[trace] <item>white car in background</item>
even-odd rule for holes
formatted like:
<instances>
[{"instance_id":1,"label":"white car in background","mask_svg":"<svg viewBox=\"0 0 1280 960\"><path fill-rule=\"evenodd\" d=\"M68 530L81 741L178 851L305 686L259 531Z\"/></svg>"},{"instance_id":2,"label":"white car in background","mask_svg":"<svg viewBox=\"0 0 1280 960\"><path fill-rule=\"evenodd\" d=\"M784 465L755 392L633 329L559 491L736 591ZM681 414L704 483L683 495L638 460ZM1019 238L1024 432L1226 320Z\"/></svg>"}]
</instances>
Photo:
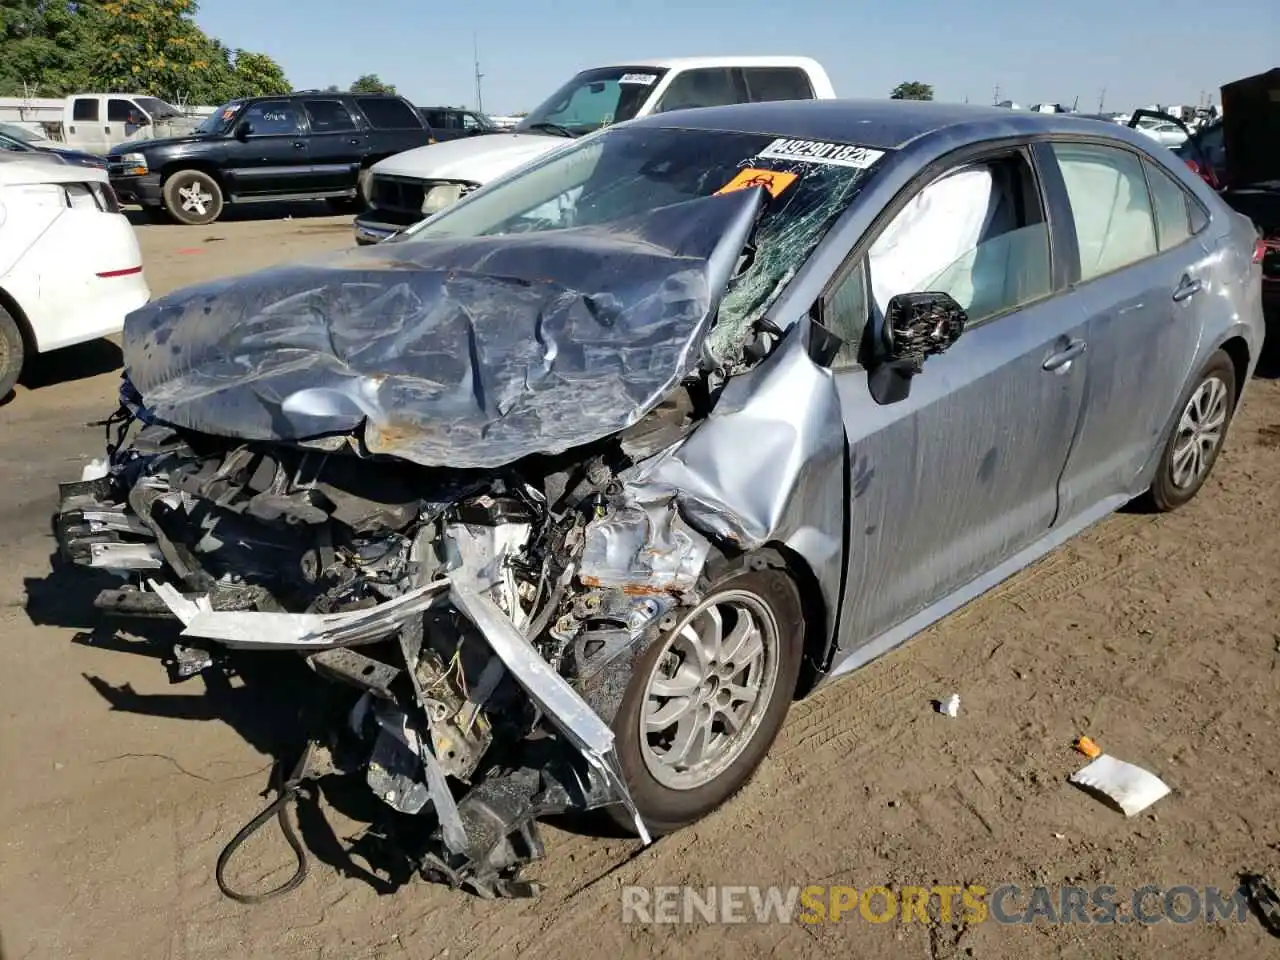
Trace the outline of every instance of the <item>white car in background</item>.
<instances>
[{"instance_id":1,"label":"white car in background","mask_svg":"<svg viewBox=\"0 0 1280 960\"><path fill-rule=\"evenodd\" d=\"M1187 138L1186 132L1174 123L1160 120L1150 117L1143 117L1138 122L1135 129L1167 147L1174 148L1183 144Z\"/></svg>"},{"instance_id":2,"label":"white car in background","mask_svg":"<svg viewBox=\"0 0 1280 960\"><path fill-rule=\"evenodd\" d=\"M150 298L134 228L124 216L104 170L66 164L30 154L5 154L0 161L0 399L8 395L19 377L25 357L118 333L127 313L145 304Z\"/></svg>"}]
</instances>

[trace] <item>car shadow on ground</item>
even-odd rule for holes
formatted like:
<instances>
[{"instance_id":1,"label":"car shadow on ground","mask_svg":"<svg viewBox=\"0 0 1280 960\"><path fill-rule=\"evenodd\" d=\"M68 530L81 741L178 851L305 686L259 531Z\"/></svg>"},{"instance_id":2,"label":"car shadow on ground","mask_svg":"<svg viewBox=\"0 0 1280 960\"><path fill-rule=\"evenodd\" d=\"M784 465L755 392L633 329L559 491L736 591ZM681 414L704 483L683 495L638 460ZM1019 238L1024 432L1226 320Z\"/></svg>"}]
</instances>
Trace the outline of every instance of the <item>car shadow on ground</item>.
<instances>
[{"instance_id":1,"label":"car shadow on ground","mask_svg":"<svg viewBox=\"0 0 1280 960\"><path fill-rule=\"evenodd\" d=\"M28 354L18 383L29 390L37 390L55 385L93 378L123 368L123 357L120 345L108 339L99 339L44 353ZM13 397L12 392L5 402Z\"/></svg>"},{"instance_id":2,"label":"car shadow on ground","mask_svg":"<svg viewBox=\"0 0 1280 960\"><path fill-rule=\"evenodd\" d=\"M248 222L287 219L313 219L338 216L355 216L357 211L353 204L331 204L325 201L308 202L267 202L226 205L217 222ZM182 226L161 210L147 210L136 207L127 207L122 211L134 226L155 225Z\"/></svg>"}]
</instances>

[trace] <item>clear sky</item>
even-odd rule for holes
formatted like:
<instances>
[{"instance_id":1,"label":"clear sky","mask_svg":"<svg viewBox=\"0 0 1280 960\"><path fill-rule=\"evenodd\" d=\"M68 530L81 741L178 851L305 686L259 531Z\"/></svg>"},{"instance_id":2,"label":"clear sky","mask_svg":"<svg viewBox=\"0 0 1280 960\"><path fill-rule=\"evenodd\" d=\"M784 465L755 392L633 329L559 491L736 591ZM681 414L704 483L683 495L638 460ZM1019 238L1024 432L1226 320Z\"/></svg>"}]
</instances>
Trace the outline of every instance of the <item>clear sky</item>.
<instances>
[{"instance_id":1,"label":"clear sky","mask_svg":"<svg viewBox=\"0 0 1280 960\"><path fill-rule=\"evenodd\" d=\"M933 83L937 99L990 103L997 84L1002 98L1024 104L1059 102L1093 112L1105 86L1105 109L1121 110L1151 103L1194 103L1226 82L1280 65L1280 0L914 0L558 0L301 0L202 0L201 27L231 46L268 53L279 61L296 88L346 86L361 73L376 73L418 104L474 104L472 33L478 36L484 106L489 114L531 109L578 69L648 57L724 54L795 54L816 57L828 70L839 96L883 96L901 80Z\"/></svg>"}]
</instances>

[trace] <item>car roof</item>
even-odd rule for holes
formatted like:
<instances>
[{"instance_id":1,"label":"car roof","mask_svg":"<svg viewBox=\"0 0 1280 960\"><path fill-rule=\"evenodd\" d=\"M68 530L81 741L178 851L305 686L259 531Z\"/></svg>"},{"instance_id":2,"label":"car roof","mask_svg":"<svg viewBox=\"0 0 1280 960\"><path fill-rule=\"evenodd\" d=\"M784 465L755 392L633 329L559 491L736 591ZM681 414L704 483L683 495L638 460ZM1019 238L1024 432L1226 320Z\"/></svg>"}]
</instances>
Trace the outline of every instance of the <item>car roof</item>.
<instances>
[{"instance_id":1,"label":"car roof","mask_svg":"<svg viewBox=\"0 0 1280 960\"><path fill-rule=\"evenodd\" d=\"M753 56L749 55L724 55L720 56L657 58L629 60L583 68L582 72L598 69L607 69L618 66L681 69L724 67L755 67L797 66L812 70L822 70L821 65L813 58L800 56L778 55Z\"/></svg>"},{"instance_id":2,"label":"car roof","mask_svg":"<svg viewBox=\"0 0 1280 960\"><path fill-rule=\"evenodd\" d=\"M1147 148L1147 139L1118 124L1080 118L1070 114L1045 114L994 107L924 101L830 99L765 102L693 109L656 114L627 122L627 126L716 130L806 139L832 140L881 149L898 149L921 137L952 128L963 128L969 137L1051 134L1102 136Z\"/></svg>"}]
</instances>

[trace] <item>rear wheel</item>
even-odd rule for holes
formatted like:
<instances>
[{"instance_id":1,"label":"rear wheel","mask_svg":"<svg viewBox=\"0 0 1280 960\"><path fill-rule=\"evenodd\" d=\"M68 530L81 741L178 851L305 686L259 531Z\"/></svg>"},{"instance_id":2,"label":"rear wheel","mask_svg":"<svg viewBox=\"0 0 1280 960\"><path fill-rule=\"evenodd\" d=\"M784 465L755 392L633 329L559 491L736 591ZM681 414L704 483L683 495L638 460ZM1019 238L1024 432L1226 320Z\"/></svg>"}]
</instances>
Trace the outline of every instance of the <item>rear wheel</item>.
<instances>
[{"instance_id":1,"label":"rear wheel","mask_svg":"<svg viewBox=\"0 0 1280 960\"><path fill-rule=\"evenodd\" d=\"M1154 480L1148 494L1152 506L1161 511L1170 511L1190 501L1204 485L1218 457L1233 415L1236 396L1236 377L1234 363L1224 351L1218 351L1213 355L1182 398Z\"/></svg>"},{"instance_id":2,"label":"rear wheel","mask_svg":"<svg viewBox=\"0 0 1280 960\"><path fill-rule=\"evenodd\" d=\"M221 189L215 180L207 174L196 170L182 170L172 174L165 180L162 192L166 211L178 222L189 225L201 225L215 222L222 212L224 201Z\"/></svg>"},{"instance_id":3,"label":"rear wheel","mask_svg":"<svg viewBox=\"0 0 1280 960\"><path fill-rule=\"evenodd\" d=\"M799 591L785 570L757 560L725 573L703 589L701 603L677 613L675 622L640 656L613 724L617 754L631 797L647 828L657 836L697 821L727 801L750 779L770 748L784 720L794 692L802 657L804 629ZM627 813L617 806L610 811L621 825L634 830Z\"/></svg>"},{"instance_id":4,"label":"rear wheel","mask_svg":"<svg viewBox=\"0 0 1280 960\"><path fill-rule=\"evenodd\" d=\"M16 321L4 307L0 305L0 401L8 396L16 384L23 368L25 353L25 347L22 335Z\"/></svg>"}]
</instances>

